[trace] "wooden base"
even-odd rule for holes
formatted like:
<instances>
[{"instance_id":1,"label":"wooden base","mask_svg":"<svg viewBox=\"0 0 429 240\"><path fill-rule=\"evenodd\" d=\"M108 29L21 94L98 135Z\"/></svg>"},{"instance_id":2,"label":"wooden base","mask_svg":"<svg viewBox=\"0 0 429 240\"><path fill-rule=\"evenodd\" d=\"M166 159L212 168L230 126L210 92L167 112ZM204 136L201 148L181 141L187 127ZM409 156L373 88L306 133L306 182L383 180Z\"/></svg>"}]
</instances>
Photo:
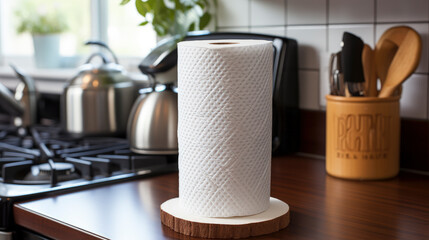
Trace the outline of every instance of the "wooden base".
<instances>
[{"instance_id":1,"label":"wooden base","mask_svg":"<svg viewBox=\"0 0 429 240\"><path fill-rule=\"evenodd\" d=\"M161 206L161 222L173 230L182 234L194 237L211 238L244 238L272 233L287 227L290 221L289 206L282 201L275 198L270 198L270 205L269 209L261 213L255 215L239 217L218 218L202 217L193 215L186 212L179 204L179 198L174 198L164 202Z\"/></svg>"}]
</instances>

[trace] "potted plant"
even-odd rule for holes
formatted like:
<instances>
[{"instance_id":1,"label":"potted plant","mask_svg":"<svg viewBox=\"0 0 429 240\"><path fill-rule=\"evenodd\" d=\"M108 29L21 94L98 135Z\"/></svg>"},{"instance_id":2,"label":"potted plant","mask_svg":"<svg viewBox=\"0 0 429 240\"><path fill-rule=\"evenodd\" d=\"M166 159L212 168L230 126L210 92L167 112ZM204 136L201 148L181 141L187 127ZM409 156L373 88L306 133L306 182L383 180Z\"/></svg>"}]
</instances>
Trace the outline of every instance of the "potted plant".
<instances>
[{"instance_id":1,"label":"potted plant","mask_svg":"<svg viewBox=\"0 0 429 240\"><path fill-rule=\"evenodd\" d=\"M27 32L31 34L33 41L36 65L39 68L58 68L60 64L59 43L60 45L60 33L64 32L67 28L67 25L60 13L56 10L48 11L43 7L28 7L16 12L16 15L19 20L19 24L17 28L17 33L23 33Z\"/></svg>"},{"instance_id":2,"label":"potted plant","mask_svg":"<svg viewBox=\"0 0 429 240\"><path fill-rule=\"evenodd\" d=\"M179 35L183 37L190 31L194 31L203 29L208 26L212 17L211 11L211 7L215 2L211 0L135 0L135 5L138 12L145 19L139 24L143 26L150 23L159 37ZM130 0L122 0L121 5L124 5L130 2Z\"/></svg>"}]
</instances>

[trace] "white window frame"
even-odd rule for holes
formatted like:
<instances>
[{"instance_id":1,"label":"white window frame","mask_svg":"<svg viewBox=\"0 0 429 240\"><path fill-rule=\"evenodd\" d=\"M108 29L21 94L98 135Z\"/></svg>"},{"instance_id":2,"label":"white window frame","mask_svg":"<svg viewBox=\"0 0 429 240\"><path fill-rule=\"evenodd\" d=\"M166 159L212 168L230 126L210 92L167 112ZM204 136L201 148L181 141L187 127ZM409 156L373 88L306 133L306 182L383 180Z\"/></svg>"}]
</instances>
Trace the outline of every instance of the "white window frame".
<instances>
[{"instance_id":1,"label":"white window frame","mask_svg":"<svg viewBox=\"0 0 429 240\"><path fill-rule=\"evenodd\" d=\"M12 62L20 66L32 69L28 72L33 75L38 75L42 72L44 73L40 75L54 78L58 75L59 79L69 75L72 71L69 69L51 69L53 70L45 69L41 70L35 68L32 58L28 56L24 56L4 55L2 48L2 30L0 24L0 76L13 74L7 65L8 62ZM107 32L108 26L108 1L104 0L90 0L90 16L91 31L90 35L92 40L102 41L108 44L108 36ZM118 56L120 63L127 68L128 71L137 74L139 71L137 67L138 63L145 56L134 57ZM93 46L94 50L93 51L99 50L97 46ZM0 0L0 9L2 4L4 0ZM0 20L1 18L1 11L0 13Z\"/></svg>"}]
</instances>

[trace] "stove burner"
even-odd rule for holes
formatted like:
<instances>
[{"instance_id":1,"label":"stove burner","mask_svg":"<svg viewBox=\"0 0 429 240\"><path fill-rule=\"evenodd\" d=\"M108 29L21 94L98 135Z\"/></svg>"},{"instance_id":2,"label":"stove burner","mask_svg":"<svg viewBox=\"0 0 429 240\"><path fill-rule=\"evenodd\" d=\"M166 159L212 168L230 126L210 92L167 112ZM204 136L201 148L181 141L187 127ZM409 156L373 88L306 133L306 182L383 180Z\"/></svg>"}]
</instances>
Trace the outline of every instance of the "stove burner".
<instances>
[{"instance_id":1,"label":"stove burner","mask_svg":"<svg viewBox=\"0 0 429 240\"><path fill-rule=\"evenodd\" d=\"M52 188L53 186L73 184L69 180L90 181L110 178L115 179L117 175L130 174L138 174L142 171L154 167L166 166L170 162L177 162L177 156L152 156L136 154L130 151L127 140L123 138L107 137L84 137L76 138L62 132L60 128L37 126L26 129L22 129L0 126L0 182L13 184L32 185L50 184Z\"/></svg>"},{"instance_id":2,"label":"stove burner","mask_svg":"<svg viewBox=\"0 0 429 240\"><path fill-rule=\"evenodd\" d=\"M56 169L57 174L62 175L66 175L71 173L75 171L73 164L70 163L56 162L54 164L55 171ZM42 174L51 174L52 170L52 169L49 163L45 163L38 165L41 175Z\"/></svg>"},{"instance_id":3,"label":"stove burner","mask_svg":"<svg viewBox=\"0 0 429 240\"><path fill-rule=\"evenodd\" d=\"M26 136L27 132L25 128L21 128L21 127L17 129L17 132L18 136L22 136L20 137Z\"/></svg>"},{"instance_id":4,"label":"stove burner","mask_svg":"<svg viewBox=\"0 0 429 240\"><path fill-rule=\"evenodd\" d=\"M70 180L79 179L80 175L76 172L74 167L71 163L54 162L51 160L47 163L31 166L30 171L21 179L16 179L11 183L20 184L49 184L53 187L57 185L58 182L68 181Z\"/></svg>"},{"instance_id":5,"label":"stove burner","mask_svg":"<svg viewBox=\"0 0 429 240\"><path fill-rule=\"evenodd\" d=\"M28 128L24 132L13 126L0 125L0 230L12 230L15 225L13 218L13 202L20 201L62 193L104 185L177 171L177 155L154 156L137 154L130 151L127 140L123 138L105 137L84 137L76 138L65 133L58 126L35 126Z\"/></svg>"}]
</instances>

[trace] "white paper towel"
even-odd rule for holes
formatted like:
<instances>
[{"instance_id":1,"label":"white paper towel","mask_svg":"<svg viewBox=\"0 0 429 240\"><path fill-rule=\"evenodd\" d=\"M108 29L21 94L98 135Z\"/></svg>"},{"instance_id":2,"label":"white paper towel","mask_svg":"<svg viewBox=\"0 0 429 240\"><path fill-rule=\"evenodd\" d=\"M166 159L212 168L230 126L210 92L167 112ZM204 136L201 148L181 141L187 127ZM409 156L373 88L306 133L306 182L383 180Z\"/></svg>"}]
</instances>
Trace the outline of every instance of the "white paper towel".
<instances>
[{"instance_id":1,"label":"white paper towel","mask_svg":"<svg viewBox=\"0 0 429 240\"><path fill-rule=\"evenodd\" d=\"M273 51L272 42L259 40L207 40L180 42L178 46L178 132L179 154L179 200L181 207L193 214L209 217L226 217L252 215L265 211L269 207L271 162L272 104L272 89Z\"/></svg>"}]
</instances>

